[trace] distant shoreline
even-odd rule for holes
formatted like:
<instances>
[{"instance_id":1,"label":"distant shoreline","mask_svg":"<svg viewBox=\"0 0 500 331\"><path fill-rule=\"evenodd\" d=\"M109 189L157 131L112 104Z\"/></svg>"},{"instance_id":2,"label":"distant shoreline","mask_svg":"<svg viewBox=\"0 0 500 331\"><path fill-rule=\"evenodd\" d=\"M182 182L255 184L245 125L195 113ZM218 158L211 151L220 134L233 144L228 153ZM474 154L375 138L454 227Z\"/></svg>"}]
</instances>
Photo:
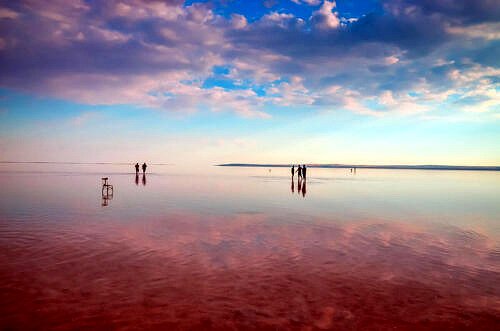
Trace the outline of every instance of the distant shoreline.
<instances>
[{"instance_id":1,"label":"distant shoreline","mask_svg":"<svg viewBox=\"0 0 500 331\"><path fill-rule=\"evenodd\" d=\"M361 165L339 164L305 164L311 168L347 168L370 169L387 169L410 170L456 170L479 171L500 171L500 166L464 166L442 165ZM257 164L235 163L227 163L225 164L219 164L215 166L228 167L265 167L269 168L276 167L291 167L293 164Z\"/></svg>"}]
</instances>

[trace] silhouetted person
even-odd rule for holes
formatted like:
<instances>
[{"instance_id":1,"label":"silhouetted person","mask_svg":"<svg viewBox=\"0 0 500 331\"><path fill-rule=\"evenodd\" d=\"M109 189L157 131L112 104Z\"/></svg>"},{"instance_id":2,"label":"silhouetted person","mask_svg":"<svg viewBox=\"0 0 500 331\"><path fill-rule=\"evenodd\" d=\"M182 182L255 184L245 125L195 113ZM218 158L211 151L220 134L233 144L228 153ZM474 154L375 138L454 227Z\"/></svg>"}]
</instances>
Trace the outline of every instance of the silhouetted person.
<instances>
[{"instance_id":1,"label":"silhouetted person","mask_svg":"<svg viewBox=\"0 0 500 331\"><path fill-rule=\"evenodd\" d=\"M302 175L305 180L306 178L306 172L307 170L305 165L303 165L302 170Z\"/></svg>"},{"instance_id":2,"label":"silhouetted person","mask_svg":"<svg viewBox=\"0 0 500 331\"><path fill-rule=\"evenodd\" d=\"M306 180L304 179L302 186L302 196L305 197L306 193Z\"/></svg>"},{"instance_id":3,"label":"silhouetted person","mask_svg":"<svg viewBox=\"0 0 500 331\"><path fill-rule=\"evenodd\" d=\"M140 167L138 163L136 163L135 166L136 174L140 173L139 172L139 167Z\"/></svg>"},{"instance_id":4,"label":"silhouetted person","mask_svg":"<svg viewBox=\"0 0 500 331\"><path fill-rule=\"evenodd\" d=\"M293 176L292 174L291 188L291 192L294 193L294 181Z\"/></svg>"},{"instance_id":5,"label":"silhouetted person","mask_svg":"<svg viewBox=\"0 0 500 331\"><path fill-rule=\"evenodd\" d=\"M135 177L135 184L138 185L139 185L139 178L138 169Z\"/></svg>"},{"instance_id":6,"label":"silhouetted person","mask_svg":"<svg viewBox=\"0 0 500 331\"><path fill-rule=\"evenodd\" d=\"M146 171L147 165L145 164L147 163L143 163L142 167L143 175Z\"/></svg>"},{"instance_id":7,"label":"silhouetted person","mask_svg":"<svg viewBox=\"0 0 500 331\"><path fill-rule=\"evenodd\" d=\"M294 165L292 165L291 171L292 179L293 179L295 171L294 169Z\"/></svg>"},{"instance_id":8,"label":"silhouetted person","mask_svg":"<svg viewBox=\"0 0 500 331\"><path fill-rule=\"evenodd\" d=\"M142 179L142 183L144 187L146 184L146 176L144 172L143 174Z\"/></svg>"},{"instance_id":9,"label":"silhouetted person","mask_svg":"<svg viewBox=\"0 0 500 331\"><path fill-rule=\"evenodd\" d=\"M302 177L302 169L300 165L299 164L297 171L299 179L300 178Z\"/></svg>"}]
</instances>

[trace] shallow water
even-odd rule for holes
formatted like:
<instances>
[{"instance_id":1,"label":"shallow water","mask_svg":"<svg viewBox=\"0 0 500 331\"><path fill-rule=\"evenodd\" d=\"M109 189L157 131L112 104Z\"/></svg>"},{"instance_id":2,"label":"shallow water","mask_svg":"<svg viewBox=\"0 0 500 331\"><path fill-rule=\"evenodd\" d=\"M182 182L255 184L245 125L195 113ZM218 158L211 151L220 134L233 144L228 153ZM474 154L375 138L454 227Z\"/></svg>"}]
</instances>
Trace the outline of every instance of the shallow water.
<instances>
[{"instance_id":1,"label":"shallow water","mask_svg":"<svg viewBox=\"0 0 500 331\"><path fill-rule=\"evenodd\" d=\"M149 175L136 177L127 166L98 165L20 165L13 172L12 165L1 165L0 173L0 329L15 330L131 329L188 330L204 329L221 330L455 330L459 329L496 330L500 322L500 172L396 170L358 170L355 175L344 169L309 169L306 183L291 182L288 169L210 167L202 170L186 170L176 166L151 166ZM100 185L101 176L109 176L115 194L103 198Z\"/></svg>"}]
</instances>

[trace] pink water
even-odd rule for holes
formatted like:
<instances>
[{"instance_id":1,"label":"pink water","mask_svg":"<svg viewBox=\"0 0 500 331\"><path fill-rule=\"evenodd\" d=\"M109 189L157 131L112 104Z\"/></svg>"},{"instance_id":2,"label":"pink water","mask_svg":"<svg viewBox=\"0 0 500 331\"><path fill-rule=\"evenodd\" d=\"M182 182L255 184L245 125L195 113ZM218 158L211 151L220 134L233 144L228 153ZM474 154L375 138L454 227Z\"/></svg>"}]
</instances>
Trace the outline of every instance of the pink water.
<instances>
[{"instance_id":1,"label":"pink water","mask_svg":"<svg viewBox=\"0 0 500 331\"><path fill-rule=\"evenodd\" d=\"M143 180L122 167L100 166L106 169L70 167L62 168L0 170L0 329L11 330L391 330L497 330L500 324L500 259L499 220L500 173L488 172L404 171L365 170L353 175L344 170L310 169L305 191L289 178L287 169L213 168L204 174L188 173L174 167L157 168ZM112 199L102 199L100 185L101 175L107 175L115 188Z\"/></svg>"}]
</instances>

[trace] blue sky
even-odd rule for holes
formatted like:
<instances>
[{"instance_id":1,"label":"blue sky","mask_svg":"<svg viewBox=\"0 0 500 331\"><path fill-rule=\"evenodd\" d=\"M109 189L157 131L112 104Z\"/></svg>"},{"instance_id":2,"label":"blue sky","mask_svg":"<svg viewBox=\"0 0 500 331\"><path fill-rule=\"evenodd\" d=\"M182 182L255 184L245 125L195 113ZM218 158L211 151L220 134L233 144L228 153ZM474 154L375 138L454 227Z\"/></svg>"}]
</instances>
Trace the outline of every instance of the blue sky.
<instances>
[{"instance_id":1,"label":"blue sky","mask_svg":"<svg viewBox=\"0 0 500 331\"><path fill-rule=\"evenodd\" d=\"M480 165L500 165L499 95L500 53L500 6L494 1L399 0L339 1L302 0L230 1L50 1L0 1L0 158L4 160L87 161L133 161L137 159L182 164L233 162L390 163Z\"/></svg>"}]
</instances>

